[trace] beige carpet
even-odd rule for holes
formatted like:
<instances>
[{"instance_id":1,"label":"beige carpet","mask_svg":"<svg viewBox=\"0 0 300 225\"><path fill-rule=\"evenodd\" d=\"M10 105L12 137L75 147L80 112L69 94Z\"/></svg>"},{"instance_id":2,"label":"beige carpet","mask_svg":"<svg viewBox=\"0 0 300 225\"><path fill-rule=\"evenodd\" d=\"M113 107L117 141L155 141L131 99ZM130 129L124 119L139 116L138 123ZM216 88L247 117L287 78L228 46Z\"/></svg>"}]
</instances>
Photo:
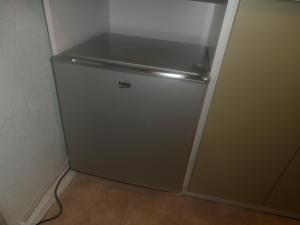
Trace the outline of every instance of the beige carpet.
<instances>
[{"instance_id":1,"label":"beige carpet","mask_svg":"<svg viewBox=\"0 0 300 225\"><path fill-rule=\"evenodd\" d=\"M238 208L183 196L173 193L160 192L118 183L80 174L78 174L60 197L64 206L64 214L56 220L48 223L50 225L300 225L300 221L290 219ZM51 216L57 210L57 206L54 205L49 211L47 216Z\"/></svg>"}]
</instances>

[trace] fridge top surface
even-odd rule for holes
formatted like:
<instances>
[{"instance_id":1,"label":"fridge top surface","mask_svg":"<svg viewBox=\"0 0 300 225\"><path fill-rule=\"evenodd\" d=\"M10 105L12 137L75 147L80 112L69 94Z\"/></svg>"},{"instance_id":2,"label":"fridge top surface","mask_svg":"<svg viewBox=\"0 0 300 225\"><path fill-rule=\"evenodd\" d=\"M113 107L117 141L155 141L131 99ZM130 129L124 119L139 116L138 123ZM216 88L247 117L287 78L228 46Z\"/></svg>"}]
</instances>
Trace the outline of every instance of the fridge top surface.
<instances>
[{"instance_id":1,"label":"fridge top surface","mask_svg":"<svg viewBox=\"0 0 300 225\"><path fill-rule=\"evenodd\" d=\"M125 67L147 70L156 73L165 73L171 76L182 75L186 75L197 80L201 80L200 76L206 76L201 78L205 81L205 80L210 68L208 57L208 51L207 47L199 45L145 38L123 35L117 34L105 33L78 46L64 52L59 56L65 56L74 57L73 62L81 60L103 63L108 63Z\"/></svg>"}]
</instances>

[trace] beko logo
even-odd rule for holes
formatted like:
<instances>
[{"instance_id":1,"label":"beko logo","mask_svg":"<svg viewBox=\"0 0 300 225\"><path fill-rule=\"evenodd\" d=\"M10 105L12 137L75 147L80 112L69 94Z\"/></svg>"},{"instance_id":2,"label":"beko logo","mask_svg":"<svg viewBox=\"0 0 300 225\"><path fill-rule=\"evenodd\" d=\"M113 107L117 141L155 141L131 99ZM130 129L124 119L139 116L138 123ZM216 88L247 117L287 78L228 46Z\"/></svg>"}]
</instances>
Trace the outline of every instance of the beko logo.
<instances>
[{"instance_id":1,"label":"beko logo","mask_svg":"<svg viewBox=\"0 0 300 225\"><path fill-rule=\"evenodd\" d=\"M131 88L132 84L131 86L131 83L120 81L119 82L119 88Z\"/></svg>"}]
</instances>

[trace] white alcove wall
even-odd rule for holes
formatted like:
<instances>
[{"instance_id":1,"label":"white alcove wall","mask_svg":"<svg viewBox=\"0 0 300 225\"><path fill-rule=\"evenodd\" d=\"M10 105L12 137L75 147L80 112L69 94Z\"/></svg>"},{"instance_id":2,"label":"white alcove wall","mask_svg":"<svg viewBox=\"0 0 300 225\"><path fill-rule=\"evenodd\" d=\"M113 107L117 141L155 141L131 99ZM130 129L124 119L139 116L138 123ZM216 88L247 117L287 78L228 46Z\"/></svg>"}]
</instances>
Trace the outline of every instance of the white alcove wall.
<instances>
[{"instance_id":1,"label":"white alcove wall","mask_svg":"<svg viewBox=\"0 0 300 225\"><path fill-rule=\"evenodd\" d=\"M210 64L212 65L215 55L218 44L223 23L227 7L227 5L225 4L214 4L214 9L212 19L210 26L210 30L209 31L206 45L208 46L209 50L209 56Z\"/></svg>"},{"instance_id":2,"label":"white alcove wall","mask_svg":"<svg viewBox=\"0 0 300 225\"><path fill-rule=\"evenodd\" d=\"M205 45L212 45L210 49L215 50L223 19L224 13L226 8L226 4L219 4L195 1L181 0L84 0L43 0L53 54L56 55L89 39L101 33L108 32L173 41ZM215 10L218 8L223 10Z\"/></svg>"},{"instance_id":3,"label":"white alcove wall","mask_svg":"<svg viewBox=\"0 0 300 225\"><path fill-rule=\"evenodd\" d=\"M214 4L200 2L181 0L111 0L109 4L110 26L111 33L117 33L166 40L189 43L206 45L208 37L214 10Z\"/></svg>"},{"instance_id":4,"label":"white alcove wall","mask_svg":"<svg viewBox=\"0 0 300 225\"><path fill-rule=\"evenodd\" d=\"M44 7L48 28L51 43L52 51L54 55L58 54L87 40L103 32L109 31L109 0L43 0Z\"/></svg>"}]
</instances>

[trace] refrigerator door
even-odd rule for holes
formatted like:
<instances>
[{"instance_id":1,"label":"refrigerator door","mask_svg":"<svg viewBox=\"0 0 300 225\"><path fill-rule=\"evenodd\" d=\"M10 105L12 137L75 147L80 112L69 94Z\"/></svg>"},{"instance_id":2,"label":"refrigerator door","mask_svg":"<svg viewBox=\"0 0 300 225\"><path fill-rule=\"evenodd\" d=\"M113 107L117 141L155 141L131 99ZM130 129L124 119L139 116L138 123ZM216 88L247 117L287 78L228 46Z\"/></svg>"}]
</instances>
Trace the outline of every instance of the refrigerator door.
<instances>
[{"instance_id":1,"label":"refrigerator door","mask_svg":"<svg viewBox=\"0 0 300 225\"><path fill-rule=\"evenodd\" d=\"M65 133L70 163L72 169L94 175L125 182L160 189L180 191L182 185L199 116L206 87L204 83L183 80L153 77L133 73L113 71L100 68L74 64L54 59L53 62Z\"/></svg>"}]
</instances>

